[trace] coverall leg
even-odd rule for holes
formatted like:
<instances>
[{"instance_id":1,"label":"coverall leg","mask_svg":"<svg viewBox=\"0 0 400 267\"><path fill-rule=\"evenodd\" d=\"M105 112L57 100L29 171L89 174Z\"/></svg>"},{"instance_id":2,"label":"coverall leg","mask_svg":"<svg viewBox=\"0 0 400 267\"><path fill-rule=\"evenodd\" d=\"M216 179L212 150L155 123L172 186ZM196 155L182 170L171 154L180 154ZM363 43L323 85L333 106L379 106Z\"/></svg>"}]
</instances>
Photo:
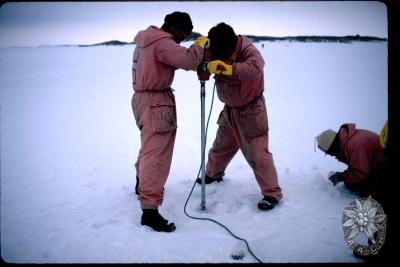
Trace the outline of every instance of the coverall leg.
<instances>
[{"instance_id":1,"label":"coverall leg","mask_svg":"<svg viewBox=\"0 0 400 267\"><path fill-rule=\"evenodd\" d=\"M139 191L140 193L138 198L143 208L156 208L162 204L164 195L163 188L167 180L171 164L176 133L176 127L175 102L172 93L135 93L132 99L132 106L137 125L141 132L141 146L135 166L139 180Z\"/></svg>"}]
</instances>

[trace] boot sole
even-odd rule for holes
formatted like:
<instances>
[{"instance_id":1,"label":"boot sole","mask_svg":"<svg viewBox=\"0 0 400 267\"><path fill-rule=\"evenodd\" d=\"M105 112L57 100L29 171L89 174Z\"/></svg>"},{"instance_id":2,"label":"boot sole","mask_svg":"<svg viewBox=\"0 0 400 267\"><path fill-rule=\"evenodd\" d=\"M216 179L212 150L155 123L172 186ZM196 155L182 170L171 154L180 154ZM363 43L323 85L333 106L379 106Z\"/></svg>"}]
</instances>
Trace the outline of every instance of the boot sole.
<instances>
[{"instance_id":1,"label":"boot sole","mask_svg":"<svg viewBox=\"0 0 400 267\"><path fill-rule=\"evenodd\" d=\"M176 225L175 227L174 223L166 224L168 225L164 226L161 228L154 226L153 226L142 221L141 224L142 225L148 226L154 230L158 232L174 232L172 231L176 230Z\"/></svg>"},{"instance_id":2,"label":"boot sole","mask_svg":"<svg viewBox=\"0 0 400 267\"><path fill-rule=\"evenodd\" d=\"M263 210L271 210L276 206L267 207L263 207L259 205L258 208L258 209Z\"/></svg>"},{"instance_id":3,"label":"boot sole","mask_svg":"<svg viewBox=\"0 0 400 267\"><path fill-rule=\"evenodd\" d=\"M215 179L215 180L207 182L206 180L205 183L206 185L209 184L216 182L219 183L223 181L223 179ZM201 184L201 179L199 178L197 178L196 183Z\"/></svg>"},{"instance_id":4,"label":"boot sole","mask_svg":"<svg viewBox=\"0 0 400 267\"><path fill-rule=\"evenodd\" d=\"M273 209L276 205L277 204L272 204L268 206L266 206L262 204L259 203L258 206L259 209L262 210L269 210Z\"/></svg>"}]
</instances>

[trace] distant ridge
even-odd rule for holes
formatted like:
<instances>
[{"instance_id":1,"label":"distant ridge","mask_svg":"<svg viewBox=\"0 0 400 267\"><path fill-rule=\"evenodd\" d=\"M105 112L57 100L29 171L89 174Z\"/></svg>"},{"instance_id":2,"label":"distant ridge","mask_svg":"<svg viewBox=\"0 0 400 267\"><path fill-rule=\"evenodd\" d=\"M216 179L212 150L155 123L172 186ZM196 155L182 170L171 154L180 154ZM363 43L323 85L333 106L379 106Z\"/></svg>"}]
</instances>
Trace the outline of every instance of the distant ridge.
<instances>
[{"instance_id":1,"label":"distant ridge","mask_svg":"<svg viewBox=\"0 0 400 267\"><path fill-rule=\"evenodd\" d=\"M387 41L387 39L386 38L382 38L367 36L354 35L350 36L297 36L279 37L259 36L249 35L245 35L249 38L254 42L265 41L286 41L309 42L342 42L347 43L355 41L361 41L365 42L376 41Z\"/></svg>"},{"instance_id":2,"label":"distant ridge","mask_svg":"<svg viewBox=\"0 0 400 267\"><path fill-rule=\"evenodd\" d=\"M113 41L108 41L100 43L87 45L77 45L80 47L86 47L95 46L108 45L106 46L113 45L113 46L120 45L118 46L123 45L130 45L134 43L132 42L126 42L115 40L111 40Z\"/></svg>"},{"instance_id":3,"label":"distant ridge","mask_svg":"<svg viewBox=\"0 0 400 267\"><path fill-rule=\"evenodd\" d=\"M309 42L333 42L348 43L356 41L366 42L377 41L387 41L387 39L383 38L368 36L353 35L345 36L294 36L280 37L264 36L248 35L244 35L254 42L265 41L286 41ZM102 46L106 45L107 46L112 46L131 45L135 42L125 42L116 40L112 40L100 43L85 45L77 45L80 47ZM185 41L193 41L202 34L196 32L192 32Z\"/></svg>"}]
</instances>

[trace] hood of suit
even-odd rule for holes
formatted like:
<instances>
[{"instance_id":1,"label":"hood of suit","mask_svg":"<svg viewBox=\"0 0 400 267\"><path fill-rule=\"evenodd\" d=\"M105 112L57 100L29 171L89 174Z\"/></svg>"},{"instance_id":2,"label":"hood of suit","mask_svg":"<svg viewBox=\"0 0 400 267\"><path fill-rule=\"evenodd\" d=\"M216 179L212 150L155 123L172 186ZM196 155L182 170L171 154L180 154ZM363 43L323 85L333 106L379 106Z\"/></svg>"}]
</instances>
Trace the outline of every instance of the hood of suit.
<instances>
[{"instance_id":1,"label":"hood of suit","mask_svg":"<svg viewBox=\"0 0 400 267\"><path fill-rule=\"evenodd\" d=\"M161 39L164 38L168 38L172 39L173 37L172 35L155 26L150 26L145 30L139 31L137 35L135 36L134 41L135 44L140 47L146 47L150 45L156 41Z\"/></svg>"}]
</instances>

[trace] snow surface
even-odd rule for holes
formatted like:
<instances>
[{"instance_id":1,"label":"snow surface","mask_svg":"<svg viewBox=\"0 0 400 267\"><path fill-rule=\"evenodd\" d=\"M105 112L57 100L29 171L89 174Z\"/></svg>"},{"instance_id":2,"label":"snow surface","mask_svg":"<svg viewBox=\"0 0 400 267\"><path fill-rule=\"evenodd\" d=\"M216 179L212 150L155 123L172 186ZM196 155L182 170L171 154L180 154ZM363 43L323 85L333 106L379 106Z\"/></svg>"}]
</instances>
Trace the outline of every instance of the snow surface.
<instances>
[{"instance_id":1,"label":"snow surface","mask_svg":"<svg viewBox=\"0 0 400 267\"><path fill-rule=\"evenodd\" d=\"M173 233L158 233L140 224L141 208L134 192L135 178L134 164L140 145L140 134L135 124L130 104L132 94L131 81L131 61L134 45L124 46L13 48L0 48L1 124L1 256L4 261L14 263L256 263L241 241L234 238L218 225L208 221L190 219L184 213L184 205L196 177L200 163L200 85L194 72L177 70L173 84L176 96L179 124L170 175L165 188L165 198L159 212L178 227ZM342 183L333 188L327 179L328 172L344 170L346 166L314 149L314 136L329 128L337 130L342 123L355 122L358 126L378 133L387 119L387 42L326 43L266 42L256 44L265 59L265 94L269 119L270 144L284 196L280 204L270 212L256 209L262 194L249 167L240 151L229 165L223 183L206 185L206 211L200 211L201 187L196 185L186 209L191 216L212 218L224 224L235 234L247 240L253 253L263 262L358 262L344 240L341 224L343 208L358 196L346 189ZM217 129L216 120L223 105L216 96L208 133L207 152L212 143ZM213 83L212 78L207 84L207 112L210 105ZM244 254L241 260L231 259L231 253Z\"/></svg>"}]
</instances>

